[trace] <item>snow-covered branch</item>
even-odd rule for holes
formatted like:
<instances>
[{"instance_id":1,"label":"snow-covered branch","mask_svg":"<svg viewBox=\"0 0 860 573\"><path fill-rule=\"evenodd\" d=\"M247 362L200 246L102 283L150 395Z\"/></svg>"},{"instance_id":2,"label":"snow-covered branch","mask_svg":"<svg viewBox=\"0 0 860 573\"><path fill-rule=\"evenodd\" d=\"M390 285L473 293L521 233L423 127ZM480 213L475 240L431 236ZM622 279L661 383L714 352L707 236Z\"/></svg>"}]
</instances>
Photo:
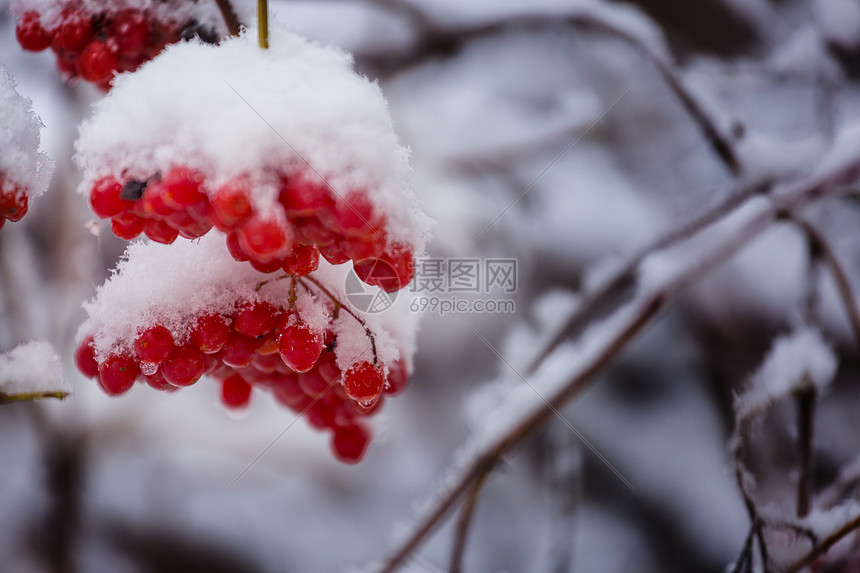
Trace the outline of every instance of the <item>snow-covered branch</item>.
<instances>
[{"instance_id":1,"label":"snow-covered branch","mask_svg":"<svg viewBox=\"0 0 860 573\"><path fill-rule=\"evenodd\" d=\"M514 393L502 407L506 415L495 416L505 422L487 429L477 436L448 486L439 496L411 533L395 550L379 570L386 573L399 569L463 495L479 480L495 469L503 457L527 437L554 417L558 411L587 388L597 374L618 356L638 334L678 298L685 288L731 257L766 229L790 213L798 211L812 202L839 193L860 174L860 155L856 151L857 134L852 131L842 137L812 175L804 180L776 187L768 196L750 196L731 209L718 205L719 215L709 214L702 217L712 221L691 232L677 230L669 235L678 238L649 253L633 264L634 297L600 323L591 325L577 340L575 345L559 345L557 349L541 353L529 385L536 391L532 394ZM574 367L570 368L570 356L575 356Z\"/></svg>"}]
</instances>

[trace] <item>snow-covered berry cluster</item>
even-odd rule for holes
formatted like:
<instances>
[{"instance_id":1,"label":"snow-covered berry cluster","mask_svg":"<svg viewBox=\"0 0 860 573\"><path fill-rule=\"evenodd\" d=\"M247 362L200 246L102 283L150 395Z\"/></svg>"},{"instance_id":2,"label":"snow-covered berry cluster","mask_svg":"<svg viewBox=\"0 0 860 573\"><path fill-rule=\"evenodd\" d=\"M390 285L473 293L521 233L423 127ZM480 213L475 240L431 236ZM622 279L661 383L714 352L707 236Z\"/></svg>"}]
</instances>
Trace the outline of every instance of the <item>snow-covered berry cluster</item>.
<instances>
[{"instance_id":1,"label":"snow-covered berry cluster","mask_svg":"<svg viewBox=\"0 0 860 573\"><path fill-rule=\"evenodd\" d=\"M333 265L353 261L358 277L391 293L402 288L411 280L413 255L422 253L429 225L408 185L408 151L398 144L384 98L378 86L352 71L352 57L336 49L317 45L277 27L270 34L271 49L261 51L249 34L224 40L218 48L192 42L171 46L136 73L118 77L111 92L95 105L94 117L82 126L75 159L85 172L81 188L97 216L110 220L114 234L128 240L142 233L157 242L172 243L177 237L198 238L216 228L233 257L263 272L285 271L298 277L314 270L320 255Z\"/></svg>"},{"instance_id":2,"label":"snow-covered berry cluster","mask_svg":"<svg viewBox=\"0 0 860 573\"><path fill-rule=\"evenodd\" d=\"M14 80L4 67L0 65L0 149L0 229L7 220L14 222L21 220L29 210L30 200L34 197L40 195L46 190L53 168L52 164L45 154L39 150L41 122L32 110L30 101L17 92Z\"/></svg>"},{"instance_id":3,"label":"snow-covered berry cluster","mask_svg":"<svg viewBox=\"0 0 860 573\"><path fill-rule=\"evenodd\" d=\"M172 0L73 0L56 1L36 0L15 0L13 8L18 17L16 24L16 36L23 49L36 52L50 49L56 54L58 67L67 78L81 78L107 89L115 72L134 71L143 63L156 55L168 44L195 37L214 44L226 31L212 2L192 2Z\"/></svg>"},{"instance_id":4,"label":"snow-covered berry cluster","mask_svg":"<svg viewBox=\"0 0 860 573\"><path fill-rule=\"evenodd\" d=\"M346 267L334 267L323 261L313 276L267 275L231 259L214 235L197 242L184 242L168 247L153 243L132 242L117 271L86 307L90 318L81 328L75 363L83 374L97 379L102 389L111 396L123 394L139 381L166 392L195 384L204 374L221 382L223 404L236 409L247 405L253 388L269 390L283 404L306 418L313 427L332 430L332 447L339 460L356 463L363 454L371 435L361 420L378 409L384 396L399 393L406 384L414 335L414 321L402 308L364 317L350 308L343 288Z\"/></svg>"}]
</instances>

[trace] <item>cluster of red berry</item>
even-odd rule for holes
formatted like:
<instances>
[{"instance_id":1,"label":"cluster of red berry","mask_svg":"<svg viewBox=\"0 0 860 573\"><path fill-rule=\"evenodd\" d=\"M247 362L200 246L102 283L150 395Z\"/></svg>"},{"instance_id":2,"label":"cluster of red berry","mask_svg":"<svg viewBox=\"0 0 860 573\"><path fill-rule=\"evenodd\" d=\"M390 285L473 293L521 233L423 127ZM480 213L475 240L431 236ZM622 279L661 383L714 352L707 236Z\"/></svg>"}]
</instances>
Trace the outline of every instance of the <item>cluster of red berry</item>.
<instances>
[{"instance_id":1,"label":"cluster of red berry","mask_svg":"<svg viewBox=\"0 0 860 573\"><path fill-rule=\"evenodd\" d=\"M13 222L20 221L27 213L29 206L29 201L27 196L23 189L18 185L5 180L0 173L0 228L3 227L7 219Z\"/></svg>"},{"instance_id":2,"label":"cluster of red berry","mask_svg":"<svg viewBox=\"0 0 860 573\"><path fill-rule=\"evenodd\" d=\"M159 390L171 391L194 384L204 373L222 382L222 402L230 408L241 408L249 402L253 385L270 390L281 403L306 417L313 427L333 430L332 448L336 456L343 461L353 463L360 461L371 436L359 419L376 411L381 403L383 394L396 394L406 386L407 376L405 365L399 360L385 367L374 354L349 366L344 373L337 366L335 354L338 340L331 323L325 332L317 332L304 322L295 307L280 308L267 301L246 301L237 303L232 314L203 314L188 318L186 332L173 333L163 324L154 324L138 332L131 346L133 351L111 353L97 361L92 336L85 338L75 352L76 365L84 375L98 379L100 386L108 395L115 396L127 392L137 380Z\"/></svg>"},{"instance_id":3,"label":"cluster of red berry","mask_svg":"<svg viewBox=\"0 0 860 573\"><path fill-rule=\"evenodd\" d=\"M70 78L80 77L107 90L115 72L133 71L160 52L165 46L185 38L196 36L208 42L218 42L217 32L201 27L194 19L181 26L152 19L145 11L127 8L112 12L91 13L73 0L64 7L57 21L46 27L39 12L33 10L23 13L16 24L16 36L23 49L36 52L51 48L56 54L59 69Z\"/></svg>"},{"instance_id":4,"label":"cluster of red berry","mask_svg":"<svg viewBox=\"0 0 860 573\"><path fill-rule=\"evenodd\" d=\"M112 230L117 237L129 240L142 233L154 241L170 244L179 236L192 239L205 235L213 226L226 233L226 244L234 259L248 262L260 272L274 272L282 269L292 276L303 276L316 269L320 254L333 265L353 260L355 271L361 280L389 292L401 290L413 277L413 253L409 247L388 240L384 230L385 217L374 210L365 194L356 191L341 197L326 184L300 174L279 177L278 206L263 213L255 208L251 197L252 185L246 178L237 177L211 191L207 188L204 175L189 167L175 166L163 175L145 181L130 179L123 182L110 175L97 180L90 189L90 205L97 216L111 219Z\"/></svg>"}]
</instances>

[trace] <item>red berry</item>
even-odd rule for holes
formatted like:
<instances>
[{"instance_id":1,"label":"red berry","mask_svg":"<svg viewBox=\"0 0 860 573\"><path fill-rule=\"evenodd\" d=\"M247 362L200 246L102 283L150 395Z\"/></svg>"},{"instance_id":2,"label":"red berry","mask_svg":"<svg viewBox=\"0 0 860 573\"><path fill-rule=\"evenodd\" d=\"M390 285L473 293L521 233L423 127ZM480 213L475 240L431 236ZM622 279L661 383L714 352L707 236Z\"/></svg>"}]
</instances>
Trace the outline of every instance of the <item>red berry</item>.
<instances>
[{"instance_id":1,"label":"red berry","mask_svg":"<svg viewBox=\"0 0 860 573\"><path fill-rule=\"evenodd\" d=\"M186 227L194 225L196 221L187 211L180 210L178 211L174 211L165 218L165 222L178 231L180 231Z\"/></svg>"},{"instance_id":2,"label":"red berry","mask_svg":"<svg viewBox=\"0 0 860 573\"><path fill-rule=\"evenodd\" d=\"M127 355L117 355L115 354L110 356L103 362L99 366L99 380L101 388L110 396L117 396L126 392L132 387L139 372L138 366L131 356Z\"/></svg>"},{"instance_id":3,"label":"red berry","mask_svg":"<svg viewBox=\"0 0 860 573\"><path fill-rule=\"evenodd\" d=\"M245 303L238 310L235 316L234 323L234 327L236 331L248 337L257 337L261 338L275 328L278 318L279 313L278 308L266 301Z\"/></svg>"},{"instance_id":4,"label":"red berry","mask_svg":"<svg viewBox=\"0 0 860 573\"><path fill-rule=\"evenodd\" d=\"M131 240L137 237L142 232L147 221L131 212L127 212L114 216L111 221L111 227L114 235L121 239L127 240Z\"/></svg>"},{"instance_id":5,"label":"red berry","mask_svg":"<svg viewBox=\"0 0 860 573\"><path fill-rule=\"evenodd\" d=\"M98 377L99 371L99 366L95 358L95 353L93 345L93 336L87 336L76 349L74 357L76 366L81 373L90 378Z\"/></svg>"},{"instance_id":6,"label":"red berry","mask_svg":"<svg viewBox=\"0 0 860 573\"><path fill-rule=\"evenodd\" d=\"M244 251L252 258L262 262L267 262L285 257L293 247L293 233L286 222L274 217L265 217L259 214L255 214L247 220L243 226L238 230L239 243Z\"/></svg>"},{"instance_id":7,"label":"red berry","mask_svg":"<svg viewBox=\"0 0 860 573\"><path fill-rule=\"evenodd\" d=\"M300 178L283 178L279 201L283 206L288 215L295 216L313 215L330 206L332 202L327 185L323 182L316 183Z\"/></svg>"},{"instance_id":8,"label":"red berry","mask_svg":"<svg viewBox=\"0 0 860 573\"><path fill-rule=\"evenodd\" d=\"M294 411L301 413L306 410L313 400L305 394L299 386L297 375L283 377L278 384L273 387L273 392L277 400Z\"/></svg>"},{"instance_id":9,"label":"red berry","mask_svg":"<svg viewBox=\"0 0 860 573\"><path fill-rule=\"evenodd\" d=\"M54 30L54 36L52 42L53 49L57 52L70 52L76 54L81 52L94 37L94 30L92 19L74 8L70 7L63 10L58 26Z\"/></svg>"},{"instance_id":10,"label":"red berry","mask_svg":"<svg viewBox=\"0 0 860 573\"><path fill-rule=\"evenodd\" d=\"M297 322L288 326L282 330L279 345L279 353L285 364L294 371L301 373L308 372L316 363L323 349L323 339L302 323Z\"/></svg>"},{"instance_id":11,"label":"red berry","mask_svg":"<svg viewBox=\"0 0 860 573\"><path fill-rule=\"evenodd\" d=\"M335 428L331 443L332 449L335 455L340 461L350 464L355 464L361 461L368 446L371 438L369 431L363 425L355 424L356 425Z\"/></svg>"},{"instance_id":12,"label":"red berry","mask_svg":"<svg viewBox=\"0 0 860 573\"><path fill-rule=\"evenodd\" d=\"M11 190L0 192L0 220L5 219L15 222L19 221L28 213L29 200L22 190L17 186L13 186Z\"/></svg>"},{"instance_id":13,"label":"red berry","mask_svg":"<svg viewBox=\"0 0 860 573\"><path fill-rule=\"evenodd\" d=\"M221 397L224 405L230 408L241 408L247 406L250 399L252 389L251 385L247 382L239 374L235 374L223 380Z\"/></svg>"},{"instance_id":14,"label":"red berry","mask_svg":"<svg viewBox=\"0 0 860 573\"><path fill-rule=\"evenodd\" d=\"M336 363L335 353L331 351L327 351L322 353L317 362L317 369L322 377L329 383L335 382L340 379L341 372Z\"/></svg>"},{"instance_id":15,"label":"red berry","mask_svg":"<svg viewBox=\"0 0 860 573\"><path fill-rule=\"evenodd\" d=\"M165 203L163 197L163 187L160 181L153 181L147 185L142 198L143 212L148 215L157 215L162 217L166 217L174 213L174 209Z\"/></svg>"},{"instance_id":16,"label":"red berry","mask_svg":"<svg viewBox=\"0 0 860 573\"><path fill-rule=\"evenodd\" d=\"M257 354L253 360L251 366L258 371L268 373L274 373L279 371L284 368L283 363L277 353L266 355L261 355L258 350Z\"/></svg>"},{"instance_id":17,"label":"red berry","mask_svg":"<svg viewBox=\"0 0 860 573\"><path fill-rule=\"evenodd\" d=\"M161 364L160 369L166 380L171 384L175 386L189 386L195 383L202 376L205 366L203 357L199 350L189 345L176 346L169 357Z\"/></svg>"},{"instance_id":18,"label":"red berry","mask_svg":"<svg viewBox=\"0 0 860 573\"><path fill-rule=\"evenodd\" d=\"M149 36L149 29L147 17L142 12L132 9L126 9L118 11L114 19L114 33L121 52L124 56L131 57L137 56L143 53L147 47Z\"/></svg>"},{"instance_id":19,"label":"red berry","mask_svg":"<svg viewBox=\"0 0 860 573\"><path fill-rule=\"evenodd\" d=\"M156 371L154 374L144 376L146 383L151 387L157 390L162 391L171 392L177 390L177 387L168 382L160 371Z\"/></svg>"},{"instance_id":20,"label":"red berry","mask_svg":"<svg viewBox=\"0 0 860 573\"><path fill-rule=\"evenodd\" d=\"M322 256L330 263L334 265L338 265L347 262L350 258L345 252L341 242L335 242L318 248Z\"/></svg>"},{"instance_id":21,"label":"red berry","mask_svg":"<svg viewBox=\"0 0 860 573\"><path fill-rule=\"evenodd\" d=\"M189 333L190 342L204 353L209 354L216 353L224 348L230 335L230 324L227 318L217 314L208 314L198 317L191 327Z\"/></svg>"},{"instance_id":22,"label":"red berry","mask_svg":"<svg viewBox=\"0 0 860 573\"><path fill-rule=\"evenodd\" d=\"M378 399L383 390L385 381L382 369L368 362L360 362L362 363L352 365L343 375L343 383L345 394L359 405L365 408L371 407Z\"/></svg>"},{"instance_id":23,"label":"red berry","mask_svg":"<svg viewBox=\"0 0 860 573\"><path fill-rule=\"evenodd\" d=\"M134 202L130 201L126 201L121 198L122 185L114 176L105 176L95 182L90 193L89 202L92 209L97 216L101 218L110 218L126 211L134 207Z\"/></svg>"},{"instance_id":24,"label":"red berry","mask_svg":"<svg viewBox=\"0 0 860 573\"><path fill-rule=\"evenodd\" d=\"M328 213L334 227L347 236L364 236L373 233L382 224L382 218L375 215L372 205L367 195L363 193L350 193L346 197L337 199Z\"/></svg>"},{"instance_id":25,"label":"red berry","mask_svg":"<svg viewBox=\"0 0 860 573\"><path fill-rule=\"evenodd\" d=\"M292 251L282 262L282 268L288 274L294 276L304 276L316 270L319 265L320 255L320 251L315 245L301 244L295 244Z\"/></svg>"},{"instance_id":26,"label":"red berry","mask_svg":"<svg viewBox=\"0 0 860 573\"><path fill-rule=\"evenodd\" d=\"M25 50L37 52L44 50L51 46L52 40L51 34L42 26L39 13L35 11L29 11L24 13L16 25L16 36L19 43Z\"/></svg>"},{"instance_id":27,"label":"red berry","mask_svg":"<svg viewBox=\"0 0 860 573\"><path fill-rule=\"evenodd\" d=\"M366 259L355 263L354 268L355 272L360 279L368 284L375 285L388 292L395 292L405 287L412 279L414 272L414 266L412 252L407 247L395 246L377 258Z\"/></svg>"},{"instance_id":28,"label":"red berry","mask_svg":"<svg viewBox=\"0 0 860 573\"><path fill-rule=\"evenodd\" d=\"M171 332L163 325L157 324L139 332L134 342L134 348L135 352L141 361L160 363L169 357L174 347L174 342Z\"/></svg>"},{"instance_id":29,"label":"red berry","mask_svg":"<svg viewBox=\"0 0 860 573\"><path fill-rule=\"evenodd\" d=\"M299 385L303 392L313 399L323 394L328 390L330 385L320 374L316 369L312 369L298 377Z\"/></svg>"},{"instance_id":30,"label":"red berry","mask_svg":"<svg viewBox=\"0 0 860 573\"><path fill-rule=\"evenodd\" d=\"M174 242L178 235L178 231L163 221L152 219L146 221L144 228L144 232L147 237L156 242L166 244L170 244Z\"/></svg>"},{"instance_id":31,"label":"red berry","mask_svg":"<svg viewBox=\"0 0 860 573\"><path fill-rule=\"evenodd\" d=\"M185 208L207 198L201 189L205 177L198 171L185 167L172 167L161 181L164 202L175 209Z\"/></svg>"},{"instance_id":32,"label":"red berry","mask_svg":"<svg viewBox=\"0 0 860 573\"><path fill-rule=\"evenodd\" d=\"M179 230L180 235L185 238L191 240L199 238L205 235L211 229L213 225L211 221L202 221L192 219L192 223L186 225Z\"/></svg>"},{"instance_id":33,"label":"red berry","mask_svg":"<svg viewBox=\"0 0 860 573\"><path fill-rule=\"evenodd\" d=\"M103 82L110 79L119 66L118 46L113 42L104 42L96 40L87 45L77 59L77 69L78 73L83 79L95 83Z\"/></svg>"},{"instance_id":34,"label":"red berry","mask_svg":"<svg viewBox=\"0 0 860 573\"><path fill-rule=\"evenodd\" d=\"M220 355L223 363L234 368L244 368L251 364L256 355L256 350L260 345L260 340L244 336L232 330L223 350Z\"/></svg>"},{"instance_id":35,"label":"red berry","mask_svg":"<svg viewBox=\"0 0 860 573\"><path fill-rule=\"evenodd\" d=\"M402 392L406 387L407 382L409 382L409 373L406 367L406 362L401 358L388 366L388 376L385 381L385 393L393 396Z\"/></svg>"},{"instance_id":36,"label":"red berry","mask_svg":"<svg viewBox=\"0 0 860 573\"><path fill-rule=\"evenodd\" d=\"M249 264L256 270L263 273L272 273L281 270L282 266L282 261L278 259L264 263L262 263L252 259Z\"/></svg>"},{"instance_id":37,"label":"red berry","mask_svg":"<svg viewBox=\"0 0 860 573\"><path fill-rule=\"evenodd\" d=\"M262 338L260 347L256 350L257 354L264 356L277 355L279 345L280 331L276 328L271 331ZM283 365L279 358L276 357L279 363Z\"/></svg>"},{"instance_id":38,"label":"red berry","mask_svg":"<svg viewBox=\"0 0 860 573\"><path fill-rule=\"evenodd\" d=\"M238 238L238 234L234 231L227 234L226 241L226 245L232 257L236 260L242 262L250 260L250 258L241 245Z\"/></svg>"},{"instance_id":39,"label":"red berry","mask_svg":"<svg viewBox=\"0 0 860 573\"><path fill-rule=\"evenodd\" d=\"M219 188L212 200L213 218L216 226L223 231L232 230L242 225L252 214L252 208L249 197L250 193L246 180L242 178L234 178Z\"/></svg>"}]
</instances>

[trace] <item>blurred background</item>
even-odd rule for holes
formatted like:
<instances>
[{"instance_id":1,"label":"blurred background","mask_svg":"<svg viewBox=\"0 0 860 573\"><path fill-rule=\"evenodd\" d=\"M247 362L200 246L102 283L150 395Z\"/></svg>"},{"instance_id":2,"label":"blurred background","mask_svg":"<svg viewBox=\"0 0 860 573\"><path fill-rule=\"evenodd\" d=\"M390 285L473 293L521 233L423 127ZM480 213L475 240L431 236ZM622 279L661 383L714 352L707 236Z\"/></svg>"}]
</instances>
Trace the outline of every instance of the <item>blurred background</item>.
<instances>
[{"instance_id":1,"label":"blurred background","mask_svg":"<svg viewBox=\"0 0 860 573\"><path fill-rule=\"evenodd\" d=\"M411 386L374 420L375 439L361 465L350 467L334 461L322 436L260 392L240 417L223 410L214 382L167 395L141 386L114 400L78 374L71 359L83 301L106 279L125 246L108 232L93 236L85 198L75 193L79 176L71 161L78 125L101 94L95 87L62 83L51 55L24 53L17 44L7 2L0 0L0 56L45 124L41 141L58 168L49 193L33 202L30 215L0 233L0 352L33 338L54 343L75 394L65 402L0 407L0 571L279 572L362 571L383 558L439 488L470 436L496 421L488 405L507 387L492 382L512 376L506 361L525 351L534 353L544 329L569 309L571 298L594 278L731 193L736 179L653 58L657 53L751 166L784 177L811 168L841 128L860 117L860 4L853 0L640 0L630 2L559 0L327 0L270 2L274 17L305 36L352 51L358 71L379 82L390 102L396 130L412 151L413 184L435 224L430 257L516 259L517 291L492 295L513 302L512 312L424 313ZM751 524L735 479L728 442L734 426L732 401L773 342L797 317L807 285L809 254L804 236L790 225L776 224L718 270L702 277L601 375L591 389L513 452L483 486L462 567L468 572L715 572L729 570L742 549ZM825 273L820 278L820 323L841 361L834 387L819 403L815 421L813 490L824 491L860 451L858 354L833 283ZM791 504L797 464L793 403L774 407L749 449L762 504ZM855 286L860 284L860 204L846 200L821 202L804 214L825 234ZM452 519L408 562L407 571L448 571ZM624 34L608 33L575 17L584 10L607 16ZM820 571L857 571L848 546L842 563Z\"/></svg>"}]
</instances>

